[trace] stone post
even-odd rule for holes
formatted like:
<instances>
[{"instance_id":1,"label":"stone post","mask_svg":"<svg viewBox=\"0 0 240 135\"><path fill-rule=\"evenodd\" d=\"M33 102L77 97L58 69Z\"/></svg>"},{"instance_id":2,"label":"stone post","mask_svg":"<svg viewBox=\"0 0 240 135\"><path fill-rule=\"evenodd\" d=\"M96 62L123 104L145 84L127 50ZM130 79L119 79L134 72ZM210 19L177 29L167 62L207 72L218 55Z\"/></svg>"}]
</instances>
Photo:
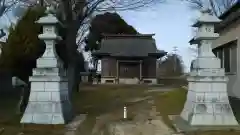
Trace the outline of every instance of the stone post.
<instances>
[{"instance_id":1,"label":"stone post","mask_svg":"<svg viewBox=\"0 0 240 135\"><path fill-rule=\"evenodd\" d=\"M143 63L142 65L143 61L141 59L139 63L140 69L140 75L139 79L140 85L142 82L142 67Z\"/></svg>"},{"instance_id":2,"label":"stone post","mask_svg":"<svg viewBox=\"0 0 240 135\"><path fill-rule=\"evenodd\" d=\"M232 111L229 101L227 91L227 85L228 79L225 75L225 70L220 65L220 59L215 56L212 51L211 44L212 46L212 41L219 37L219 34L214 32L214 25L222 20L220 20L211 14L209 10L203 10L201 16L193 26L198 28L196 35L190 43L198 45L198 54L197 58L193 61L193 68L188 79L188 88L187 99L185 103L183 111L181 113L181 118L186 121L192 126L237 126L238 124Z\"/></svg>"},{"instance_id":3,"label":"stone post","mask_svg":"<svg viewBox=\"0 0 240 135\"><path fill-rule=\"evenodd\" d=\"M52 14L48 13L48 15L39 19L37 22L38 23L43 25L43 33L38 36L41 40L45 41L46 49L43 56L37 59L37 67L33 71L33 76L30 77L29 80L31 83L31 87L29 101L27 107L23 116L20 123L47 124L64 124L69 121L72 117L71 108L71 104L69 100L68 89L68 84L65 70L63 69L63 65L57 54L55 49L56 41L62 39L58 35L56 25L58 22L57 18Z\"/></svg>"},{"instance_id":4,"label":"stone post","mask_svg":"<svg viewBox=\"0 0 240 135\"><path fill-rule=\"evenodd\" d=\"M2 45L0 43L0 56L1 58L2 49Z\"/></svg>"},{"instance_id":5,"label":"stone post","mask_svg":"<svg viewBox=\"0 0 240 135\"><path fill-rule=\"evenodd\" d=\"M119 84L119 60L116 60L116 75L115 84Z\"/></svg>"}]
</instances>

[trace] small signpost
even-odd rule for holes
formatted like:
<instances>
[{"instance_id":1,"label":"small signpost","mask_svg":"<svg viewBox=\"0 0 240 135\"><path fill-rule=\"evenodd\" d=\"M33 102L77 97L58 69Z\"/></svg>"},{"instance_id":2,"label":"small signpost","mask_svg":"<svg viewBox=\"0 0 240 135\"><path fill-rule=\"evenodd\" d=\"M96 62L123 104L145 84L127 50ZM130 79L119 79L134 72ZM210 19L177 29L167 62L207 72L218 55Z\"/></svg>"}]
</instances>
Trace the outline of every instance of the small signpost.
<instances>
[{"instance_id":1,"label":"small signpost","mask_svg":"<svg viewBox=\"0 0 240 135\"><path fill-rule=\"evenodd\" d=\"M127 117L127 108L128 107L124 106L124 118L126 121Z\"/></svg>"}]
</instances>

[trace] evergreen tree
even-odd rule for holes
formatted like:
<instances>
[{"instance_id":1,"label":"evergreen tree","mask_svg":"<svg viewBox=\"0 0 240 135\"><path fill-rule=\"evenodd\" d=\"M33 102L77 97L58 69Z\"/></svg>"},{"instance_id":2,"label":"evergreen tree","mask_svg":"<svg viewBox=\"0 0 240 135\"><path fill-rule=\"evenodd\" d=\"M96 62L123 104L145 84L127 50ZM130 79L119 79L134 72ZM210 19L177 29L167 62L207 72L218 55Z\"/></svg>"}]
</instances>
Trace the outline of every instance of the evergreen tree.
<instances>
[{"instance_id":1,"label":"evergreen tree","mask_svg":"<svg viewBox=\"0 0 240 135\"><path fill-rule=\"evenodd\" d=\"M85 41L86 45L85 47L85 51L89 51L98 50L102 37L103 39L102 34L138 34L137 30L132 26L127 24L123 18L118 14L116 13L112 13L106 12L106 13L98 15L94 18L93 19L90 24L89 33L87 36Z\"/></svg>"},{"instance_id":2,"label":"evergreen tree","mask_svg":"<svg viewBox=\"0 0 240 135\"><path fill-rule=\"evenodd\" d=\"M42 30L41 31L41 26L34 21L36 21L42 16L44 15L44 9L37 7L33 8L29 8L25 13L20 19L14 28L14 26L10 27L8 39L6 40L6 44L3 46L2 51L2 55L0 58L0 68L10 70L11 73L12 71L13 76L16 76L20 78L25 81L28 81L28 77L31 75L32 71L33 68L36 67L36 59L40 57L43 53L45 49L44 42L38 39L38 34L40 34Z\"/></svg>"},{"instance_id":3,"label":"evergreen tree","mask_svg":"<svg viewBox=\"0 0 240 135\"><path fill-rule=\"evenodd\" d=\"M118 14L116 13L112 13L106 12L106 13L95 16L91 22L90 24L89 33L86 38L85 41L86 46L85 47L85 51L89 51L91 52L100 49L100 44L103 37L103 34L132 34L134 35L139 34L136 29L132 26L127 24L123 18ZM97 68L97 60L96 58L92 58L92 61L94 66L94 70L98 69Z\"/></svg>"}]
</instances>

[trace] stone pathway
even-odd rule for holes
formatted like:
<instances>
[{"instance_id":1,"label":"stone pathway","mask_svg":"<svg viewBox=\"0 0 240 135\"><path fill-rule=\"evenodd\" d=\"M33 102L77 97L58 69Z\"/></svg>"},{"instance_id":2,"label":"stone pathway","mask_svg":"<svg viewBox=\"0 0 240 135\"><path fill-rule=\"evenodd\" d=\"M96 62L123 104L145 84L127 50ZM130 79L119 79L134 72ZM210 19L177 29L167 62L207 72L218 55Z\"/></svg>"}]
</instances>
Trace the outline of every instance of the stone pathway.
<instances>
[{"instance_id":1,"label":"stone pathway","mask_svg":"<svg viewBox=\"0 0 240 135\"><path fill-rule=\"evenodd\" d=\"M66 125L66 131L65 135L75 135L76 132L78 127L83 123L87 116L86 114L82 114L76 117L75 118L72 122Z\"/></svg>"},{"instance_id":2,"label":"stone pathway","mask_svg":"<svg viewBox=\"0 0 240 135\"><path fill-rule=\"evenodd\" d=\"M150 110L147 106L144 106L141 110L137 110L135 111L139 112L133 119L132 121L118 121L108 124L107 127L108 135L171 135L175 132L166 126L162 120L161 116L159 116L159 114L156 110L155 106L152 106Z\"/></svg>"}]
</instances>

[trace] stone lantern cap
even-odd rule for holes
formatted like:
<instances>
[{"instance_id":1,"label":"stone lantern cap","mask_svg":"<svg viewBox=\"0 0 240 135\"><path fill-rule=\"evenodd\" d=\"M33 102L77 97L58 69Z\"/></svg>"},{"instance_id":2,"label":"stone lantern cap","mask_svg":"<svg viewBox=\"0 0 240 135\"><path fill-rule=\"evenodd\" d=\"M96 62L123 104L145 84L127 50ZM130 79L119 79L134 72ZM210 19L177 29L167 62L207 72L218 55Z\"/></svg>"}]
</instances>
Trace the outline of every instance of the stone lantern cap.
<instances>
[{"instance_id":1,"label":"stone lantern cap","mask_svg":"<svg viewBox=\"0 0 240 135\"><path fill-rule=\"evenodd\" d=\"M43 40L62 40L62 38L55 33L49 33L51 34L47 33L43 33L45 34L39 34L38 37L39 38Z\"/></svg>"},{"instance_id":2,"label":"stone lantern cap","mask_svg":"<svg viewBox=\"0 0 240 135\"><path fill-rule=\"evenodd\" d=\"M43 17L40 18L37 22L37 23L44 24L54 24L59 23L58 19L52 14L48 14L47 16Z\"/></svg>"},{"instance_id":3,"label":"stone lantern cap","mask_svg":"<svg viewBox=\"0 0 240 135\"><path fill-rule=\"evenodd\" d=\"M198 21L191 26L196 27L198 27L203 24L215 24L220 22L221 20L219 18L212 14L210 9L203 9L201 12L201 16L196 20Z\"/></svg>"}]
</instances>

